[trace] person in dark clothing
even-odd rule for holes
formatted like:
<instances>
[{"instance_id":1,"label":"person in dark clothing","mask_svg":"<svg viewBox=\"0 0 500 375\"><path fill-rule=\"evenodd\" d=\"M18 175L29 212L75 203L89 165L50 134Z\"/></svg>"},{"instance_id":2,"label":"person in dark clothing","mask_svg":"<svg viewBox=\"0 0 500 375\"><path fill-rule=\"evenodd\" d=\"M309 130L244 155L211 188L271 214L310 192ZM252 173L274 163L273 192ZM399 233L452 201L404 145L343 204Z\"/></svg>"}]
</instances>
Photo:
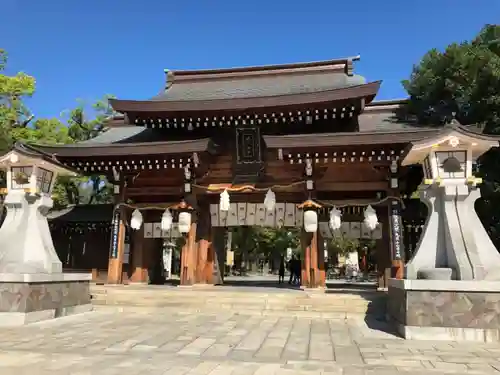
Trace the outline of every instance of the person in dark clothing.
<instances>
[{"instance_id":1,"label":"person in dark clothing","mask_svg":"<svg viewBox=\"0 0 500 375\"><path fill-rule=\"evenodd\" d=\"M290 274L288 284L292 284L294 280L294 276L295 268L294 264L295 260L295 256L293 254L291 258L288 262L287 267Z\"/></svg>"},{"instance_id":2,"label":"person in dark clothing","mask_svg":"<svg viewBox=\"0 0 500 375\"><path fill-rule=\"evenodd\" d=\"M295 258L294 265L294 284L301 285L301 272L302 266L300 256L300 254L296 260Z\"/></svg>"},{"instance_id":3,"label":"person in dark clothing","mask_svg":"<svg viewBox=\"0 0 500 375\"><path fill-rule=\"evenodd\" d=\"M279 272L279 282L280 284L284 282L285 268L285 263L284 256L282 256L280 257Z\"/></svg>"}]
</instances>

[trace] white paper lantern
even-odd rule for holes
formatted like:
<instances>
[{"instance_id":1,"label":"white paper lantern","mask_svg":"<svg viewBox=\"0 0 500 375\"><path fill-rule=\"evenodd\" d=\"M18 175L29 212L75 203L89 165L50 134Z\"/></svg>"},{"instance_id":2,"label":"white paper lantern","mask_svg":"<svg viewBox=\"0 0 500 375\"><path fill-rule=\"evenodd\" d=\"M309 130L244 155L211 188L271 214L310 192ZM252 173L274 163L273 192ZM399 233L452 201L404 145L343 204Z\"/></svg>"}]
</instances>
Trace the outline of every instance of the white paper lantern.
<instances>
[{"instance_id":1,"label":"white paper lantern","mask_svg":"<svg viewBox=\"0 0 500 375\"><path fill-rule=\"evenodd\" d=\"M220 200L219 207L220 211L229 211L230 207L230 199L229 194L227 190L224 190L220 195Z\"/></svg>"},{"instance_id":2,"label":"white paper lantern","mask_svg":"<svg viewBox=\"0 0 500 375\"><path fill-rule=\"evenodd\" d=\"M268 189L264 201L264 205L266 209L266 210L270 211L274 210L276 203L276 197L274 192L270 189Z\"/></svg>"},{"instance_id":3,"label":"white paper lantern","mask_svg":"<svg viewBox=\"0 0 500 375\"><path fill-rule=\"evenodd\" d=\"M186 211L179 212L178 227L179 232L184 234L189 232L191 225L191 213Z\"/></svg>"},{"instance_id":4,"label":"white paper lantern","mask_svg":"<svg viewBox=\"0 0 500 375\"><path fill-rule=\"evenodd\" d=\"M330 212L330 214L329 225L333 232L334 231L340 229L341 225L341 211L334 207Z\"/></svg>"},{"instance_id":5,"label":"white paper lantern","mask_svg":"<svg viewBox=\"0 0 500 375\"><path fill-rule=\"evenodd\" d=\"M19 161L19 158L17 154L15 153L11 153L10 158L10 162L15 164L16 163Z\"/></svg>"},{"instance_id":6,"label":"white paper lantern","mask_svg":"<svg viewBox=\"0 0 500 375\"><path fill-rule=\"evenodd\" d=\"M307 233L313 233L317 231L318 227L318 216L316 211L314 210L306 210L303 215L304 223L304 228Z\"/></svg>"},{"instance_id":7,"label":"white paper lantern","mask_svg":"<svg viewBox=\"0 0 500 375\"><path fill-rule=\"evenodd\" d=\"M138 230L141 228L143 221L143 217L141 213L138 209L135 209L132 214L130 225L132 229L137 230Z\"/></svg>"},{"instance_id":8,"label":"white paper lantern","mask_svg":"<svg viewBox=\"0 0 500 375\"><path fill-rule=\"evenodd\" d=\"M173 218L171 213L169 209L167 208L163 214L162 216L161 223L161 229L164 231L168 231L170 230L172 226Z\"/></svg>"},{"instance_id":9,"label":"white paper lantern","mask_svg":"<svg viewBox=\"0 0 500 375\"><path fill-rule=\"evenodd\" d=\"M367 228L372 231L375 230L378 224L378 219L376 213L376 212L370 204L365 210L364 213L364 222Z\"/></svg>"}]
</instances>

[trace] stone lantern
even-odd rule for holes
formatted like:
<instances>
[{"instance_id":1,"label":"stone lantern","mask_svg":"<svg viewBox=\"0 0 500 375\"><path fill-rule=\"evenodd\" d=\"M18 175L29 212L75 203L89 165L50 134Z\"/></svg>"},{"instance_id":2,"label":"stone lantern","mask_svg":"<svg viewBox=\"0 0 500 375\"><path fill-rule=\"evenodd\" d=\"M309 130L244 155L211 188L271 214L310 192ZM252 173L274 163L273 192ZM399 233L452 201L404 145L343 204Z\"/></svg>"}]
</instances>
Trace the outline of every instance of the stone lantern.
<instances>
[{"instance_id":1,"label":"stone lantern","mask_svg":"<svg viewBox=\"0 0 500 375\"><path fill-rule=\"evenodd\" d=\"M428 207L428 219L417 250L407 266L407 278L477 280L488 279L500 280L500 255L490 240L475 211L474 203L481 196L478 187L482 180L473 175L473 165L480 156L494 146L498 146L498 141L483 135L466 132L462 127L451 127L445 129L441 137L414 143L401 165L422 164L424 179L420 188L420 198Z\"/></svg>"},{"instance_id":2,"label":"stone lantern","mask_svg":"<svg viewBox=\"0 0 500 375\"><path fill-rule=\"evenodd\" d=\"M454 125L446 128L429 138L411 144L403 158L401 165L422 164L425 178L420 186L420 199L428 206L428 217L417 248L412 258L406 266L406 280L389 279L387 316L395 325L397 330L403 337L411 339L435 339L499 342L500 321L496 317L500 308L500 255L490 239L475 211L474 203L481 196L478 187L482 180L473 175L473 165L480 156L493 147L499 147L498 138L471 132L466 128Z\"/></svg>"},{"instance_id":3,"label":"stone lantern","mask_svg":"<svg viewBox=\"0 0 500 375\"><path fill-rule=\"evenodd\" d=\"M21 295L25 298L36 298L30 295L32 287L37 283L38 294L50 293L63 295L57 302L46 299L35 306L46 313L37 315L36 319L50 316L50 311L56 311L59 303L68 308L85 302L90 306L88 283L92 274L62 274L62 264L55 251L46 216L53 204L51 195L57 175L69 175L76 176L76 174L46 154L24 144L16 144L12 150L0 158L0 168L6 172L6 188L1 192L5 195L4 204L8 212L0 231L0 299L7 301L17 300L1 293L18 293L18 288L26 288ZM14 306L7 312L13 314L1 318L7 311L0 311L0 324L16 324L35 319L26 316L37 312L16 311L22 308L23 303L17 303L18 307ZM72 290L75 283L86 282L87 288L80 284L75 292L80 294L76 300ZM12 284L10 288L2 288L2 284ZM74 304L67 302L65 298L74 300ZM64 315L65 311L59 313Z\"/></svg>"}]
</instances>

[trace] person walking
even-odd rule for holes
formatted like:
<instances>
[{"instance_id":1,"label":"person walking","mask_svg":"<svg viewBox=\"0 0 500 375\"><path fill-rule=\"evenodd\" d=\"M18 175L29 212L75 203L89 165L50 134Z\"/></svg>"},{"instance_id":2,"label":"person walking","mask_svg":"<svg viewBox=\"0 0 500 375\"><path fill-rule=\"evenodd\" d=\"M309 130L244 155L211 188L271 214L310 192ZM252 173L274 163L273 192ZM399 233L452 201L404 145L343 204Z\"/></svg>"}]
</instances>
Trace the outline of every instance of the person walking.
<instances>
[{"instance_id":1,"label":"person walking","mask_svg":"<svg viewBox=\"0 0 500 375\"><path fill-rule=\"evenodd\" d=\"M293 254L291 258L288 262L287 267L290 274L288 284L292 284L294 280L295 264L295 257Z\"/></svg>"},{"instance_id":2,"label":"person walking","mask_svg":"<svg viewBox=\"0 0 500 375\"><path fill-rule=\"evenodd\" d=\"M279 284L280 284L284 283L285 269L285 262L283 254L280 258L279 271Z\"/></svg>"},{"instance_id":3,"label":"person walking","mask_svg":"<svg viewBox=\"0 0 500 375\"><path fill-rule=\"evenodd\" d=\"M293 267L294 271L294 275L293 284L299 285L300 287L301 283L301 271L302 267L300 255L294 261Z\"/></svg>"}]
</instances>

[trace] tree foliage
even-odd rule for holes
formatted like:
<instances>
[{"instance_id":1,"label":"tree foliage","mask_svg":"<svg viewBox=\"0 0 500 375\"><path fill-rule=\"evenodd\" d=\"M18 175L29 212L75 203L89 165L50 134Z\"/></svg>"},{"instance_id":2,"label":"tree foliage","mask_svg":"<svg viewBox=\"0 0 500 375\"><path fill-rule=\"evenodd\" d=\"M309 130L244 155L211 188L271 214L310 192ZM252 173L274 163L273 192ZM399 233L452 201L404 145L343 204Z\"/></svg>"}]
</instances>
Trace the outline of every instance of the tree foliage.
<instances>
[{"instance_id":1,"label":"tree foliage","mask_svg":"<svg viewBox=\"0 0 500 375\"><path fill-rule=\"evenodd\" d=\"M232 244L233 251L241 253L245 261L254 261L260 258L269 259L281 255L286 255L287 248L297 249L299 246L299 231L295 228L273 228L255 226L251 227L236 227L233 233Z\"/></svg>"},{"instance_id":2,"label":"tree foliage","mask_svg":"<svg viewBox=\"0 0 500 375\"><path fill-rule=\"evenodd\" d=\"M481 126L487 134L500 133L500 56L499 52L500 26L494 25L486 25L474 40L450 45L442 53L436 49L431 49L413 69L410 79L403 81L403 85L410 95L411 110L418 116L421 123L428 124L444 124L454 113L458 121L466 126L472 124Z\"/></svg>"},{"instance_id":3,"label":"tree foliage","mask_svg":"<svg viewBox=\"0 0 500 375\"><path fill-rule=\"evenodd\" d=\"M9 76L3 73L7 64L7 54L5 50L0 49L0 152L5 151L9 146L11 142L10 129L16 126L25 126L31 119L31 115L23 103L23 98L33 95L35 88L35 79L27 74L20 72L13 76Z\"/></svg>"},{"instance_id":4,"label":"tree foliage","mask_svg":"<svg viewBox=\"0 0 500 375\"><path fill-rule=\"evenodd\" d=\"M402 82L410 97L410 111L418 117L421 123L441 125L455 117L462 125L477 126L487 134L500 134L500 25L486 25L473 40L449 45L444 51L430 50L414 68L409 79ZM477 202L476 208L480 217L496 246L500 249L500 219L497 208L500 204L500 154L498 149L493 149L484 155L479 162L479 173L485 182L482 186L482 200Z\"/></svg>"}]
</instances>

